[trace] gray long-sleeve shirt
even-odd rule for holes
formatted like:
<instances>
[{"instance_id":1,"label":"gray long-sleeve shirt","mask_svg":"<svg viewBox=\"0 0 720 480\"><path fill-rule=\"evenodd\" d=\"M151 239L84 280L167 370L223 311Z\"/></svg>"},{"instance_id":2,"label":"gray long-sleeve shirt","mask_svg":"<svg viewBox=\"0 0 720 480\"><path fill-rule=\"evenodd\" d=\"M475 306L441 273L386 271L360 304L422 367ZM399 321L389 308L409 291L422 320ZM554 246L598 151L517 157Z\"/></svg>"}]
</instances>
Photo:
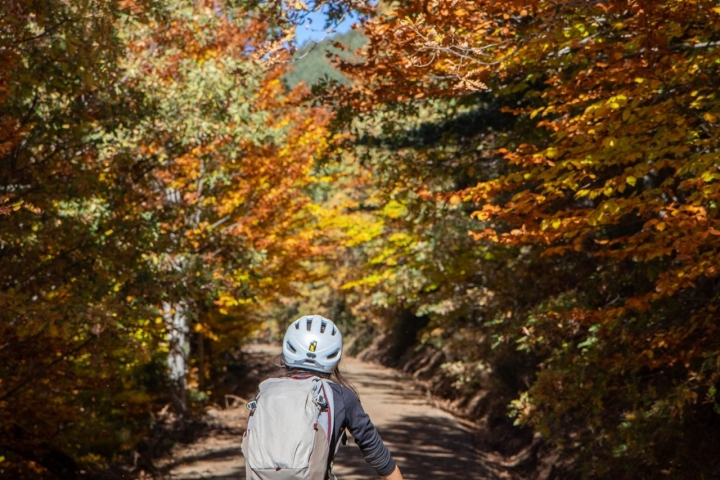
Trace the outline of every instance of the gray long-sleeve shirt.
<instances>
[{"instance_id":1,"label":"gray long-sleeve shirt","mask_svg":"<svg viewBox=\"0 0 720 480\"><path fill-rule=\"evenodd\" d=\"M369 465L381 476L386 476L393 472L396 466L393 459L368 415L364 410L357 395L350 389L336 383L330 383L333 390L333 404L334 409L333 416L333 434L330 448L331 456L335 451L336 446L346 428L351 433Z\"/></svg>"}]
</instances>

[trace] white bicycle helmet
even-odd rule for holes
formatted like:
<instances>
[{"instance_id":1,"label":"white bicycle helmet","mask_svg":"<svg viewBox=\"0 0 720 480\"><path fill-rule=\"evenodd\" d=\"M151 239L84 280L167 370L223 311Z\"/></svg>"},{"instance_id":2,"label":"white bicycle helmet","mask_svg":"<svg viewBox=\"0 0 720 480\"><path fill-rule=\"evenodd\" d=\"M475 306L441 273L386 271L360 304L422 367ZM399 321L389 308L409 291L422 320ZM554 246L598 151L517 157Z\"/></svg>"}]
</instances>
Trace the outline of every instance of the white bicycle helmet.
<instances>
[{"instance_id":1,"label":"white bicycle helmet","mask_svg":"<svg viewBox=\"0 0 720 480\"><path fill-rule=\"evenodd\" d=\"M283 356L286 366L290 368L298 368L327 373L331 373L338 364L342 355L342 336L340 332L332 321L319 315L307 315L299 318L288 327L283 342Z\"/></svg>"}]
</instances>

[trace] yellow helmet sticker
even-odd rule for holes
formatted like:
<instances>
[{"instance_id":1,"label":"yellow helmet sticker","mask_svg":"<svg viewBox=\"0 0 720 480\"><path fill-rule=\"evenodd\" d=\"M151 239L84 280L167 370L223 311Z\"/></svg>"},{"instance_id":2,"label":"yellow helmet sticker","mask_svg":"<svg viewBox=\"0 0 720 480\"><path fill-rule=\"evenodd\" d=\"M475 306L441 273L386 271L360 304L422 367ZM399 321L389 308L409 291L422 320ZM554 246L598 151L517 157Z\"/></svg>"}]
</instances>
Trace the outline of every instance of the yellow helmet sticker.
<instances>
[{"instance_id":1,"label":"yellow helmet sticker","mask_svg":"<svg viewBox=\"0 0 720 480\"><path fill-rule=\"evenodd\" d=\"M311 352L315 352L317 347L317 341L313 341L310 343L309 350Z\"/></svg>"}]
</instances>

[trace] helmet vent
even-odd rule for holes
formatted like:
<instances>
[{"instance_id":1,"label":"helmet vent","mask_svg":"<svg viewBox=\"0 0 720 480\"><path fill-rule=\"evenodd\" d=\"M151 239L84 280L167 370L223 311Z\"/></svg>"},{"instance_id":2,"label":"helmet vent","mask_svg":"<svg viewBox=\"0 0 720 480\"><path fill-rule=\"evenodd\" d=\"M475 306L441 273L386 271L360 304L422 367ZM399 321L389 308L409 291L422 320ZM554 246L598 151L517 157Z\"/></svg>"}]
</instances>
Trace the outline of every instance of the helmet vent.
<instances>
[{"instance_id":1,"label":"helmet vent","mask_svg":"<svg viewBox=\"0 0 720 480\"><path fill-rule=\"evenodd\" d=\"M323 321L321 321L321 325L320 332L322 334L324 334L325 330L327 326L327 322Z\"/></svg>"},{"instance_id":2,"label":"helmet vent","mask_svg":"<svg viewBox=\"0 0 720 480\"><path fill-rule=\"evenodd\" d=\"M331 354L327 356L327 359L332 359L336 357L339 354L340 350L337 350Z\"/></svg>"},{"instance_id":3,"label":"helmet vent","mask_svg":"<svg viewBox=\"0 0 720 480\"><path fill-rule=\"evenodd\" d=\"M333 326L331 333L331 336L335 336L337 332L337 329Z\"/></svg>"},{"instance_id":4,"label":"helmet vent","mask_svg":"<svg viewBox=\"0 0 720 480\"><path fill-rule=\"evenodd\" d=\"M312 323L313 322L312 317L309 317L306 322L307 327L307 331L311 331Z\"/></svg>"},{"instance_id":5,"label":"helmet vent","mask_svg":"<svg viewBox=\"0 0 720 480\"><path fill-rule=\"evenodd\" d=\"M295 326L296 330L300 330L299 329L300 322L299 321L295 323Z\"/></svg>"},{"instance_id":6,"label":"helmet vent","mask_svg":"<svg viewBox=\"0 0 720 480\"><path fill-rule=\"evenodd\" d=\"M293 353L297 353L297 351L292 344L288 341L286 344L287 348Z\"/></svg>"}]
</instances>

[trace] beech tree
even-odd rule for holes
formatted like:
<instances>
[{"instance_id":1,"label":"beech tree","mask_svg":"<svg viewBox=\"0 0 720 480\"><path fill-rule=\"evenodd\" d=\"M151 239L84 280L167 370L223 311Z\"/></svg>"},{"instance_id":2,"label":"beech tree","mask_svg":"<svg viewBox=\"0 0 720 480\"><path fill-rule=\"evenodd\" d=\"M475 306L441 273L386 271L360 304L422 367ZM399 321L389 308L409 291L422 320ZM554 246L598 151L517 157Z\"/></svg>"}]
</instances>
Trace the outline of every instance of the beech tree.
<instances>
[{"instance_id":1,"label":"beech tree","mask_svg":"<svg viewBox=\"0 0 720 480\"><path fill-rule=\"evenodd\" d=\"M479 148L491 148L485 159L461 150L457 162L465 167L465 185L428 182L428 172L440 164L416 162L394 185L401 190L415 178L421 181L405 191L429 201L470 210L476 223L468 228L477 247L509 261L516 279L538 279L525 293L482 276L495 300L502 291L519 293L521 309L496 310L465 304L486 325L472 333L541 357L533 384L513 402L518 422L530 424L573 454L581 452L587 474L606 475L613 471L636 475L648 467L691 477L710 472L717 436L700 426L717 422L718 346L717 338L718 186L717 129L718 8L713 1L662 1L544 2L402 2L364 26L370 40L365 61L344 69L358 78L358 86L341 100L365 113L383 103L401 112L416 112L420 105L491 97L517 118L513 129L477 136ZM450 272L445 281L465 281ZM494 267L486 261L484 272Z\"/></svg>"},{"instance_id":2,"label":"beech tree","mask_svg":"<svg viewBox=\"0 0 720 480\"><path fill-rule=\"evenodd\" d=\"M131 35L133 57L128 60L128 77L152 103L152 112L141 126L118 132L109 144L125 143L135 149L131 156L151 158L159 163L153 178L159 233L166 242L153 261L167 271L163 312L169 333L171 377L178 383L176 405L183 411L190 327L200 333L199 338L218 339L221 333L225 344L237 343L260 323L220 320L228 315L236 319L276 295L289 292L291 283L302 276L302 262L318 253L311 240L321 233L302 228L312 222L305 190L315 181L311 173L313 158L323 152L325 116L320 110L297 107L299 92L286 95L280 79L288 54L275 37L266 38L272 24L262 18L247 20L232 10L210 4L189 9L179 4L156 22L141 24ZM258 45L253 52L247 45Z\"/></svg>"},{"instance_id":3,"label":"beech tree","mask_svg":"<svg viewBox=\"0 0 720 480\"><path fill-rule=\"evenodd\" d=\"M187 340L191 334L222 349L236 347L261 324L262 308L293 288L293 282L308 274L302 262L320 251L311 244L317 234L306 188L315 182L311 169L314 154L323 150L325 116L319 109L300 109L295 105L300 93L286 93L282 85L285 31L269 12L278 5L255 6L221 2L169 1L71 2L60 0L41 3L6 1L1 8L0 80L0 153L0 335L0 470L37 477L49 471L61 478L74 478L79 465L100 464L133 447L147 430L151 412L167 403L169 385L175 382L178 412L188 407L182 398L190 360L196 369L191 378L196 393L205 395L203 356L187 359Z\"/></svg>"},{"instance_id":4,"label":"beech tree","mask_svg":"<svg viewBox=\"0 0 720 480\"><path fill-rule=\"evenodd\" d=\"M153 298L147 280L153 276L151 266L141 258L143 245L151 232L134 213L141 199L132 184L134 162L121 158L103 164L99 156L97 136L123 121L130 122L133 98L107 86L120 85L122 73L114 67L123 53L114 26L120 15L115 2L30 2L12 1L1 4L2 55L9 59L0 66L2 93L2 167L0 171L0 201L4 206L0 223L0 411L0 446L3 470L24 462L34 476L45 467L63 478L73 478L77 459L112 453L113 446L136 439L138 414L152 407L140 365L150 363L155 342L146 327L147 310L135 308L132 298ZM118 285L117 278L127 279L124 285Z\"/></svg>"}]
</instances>

